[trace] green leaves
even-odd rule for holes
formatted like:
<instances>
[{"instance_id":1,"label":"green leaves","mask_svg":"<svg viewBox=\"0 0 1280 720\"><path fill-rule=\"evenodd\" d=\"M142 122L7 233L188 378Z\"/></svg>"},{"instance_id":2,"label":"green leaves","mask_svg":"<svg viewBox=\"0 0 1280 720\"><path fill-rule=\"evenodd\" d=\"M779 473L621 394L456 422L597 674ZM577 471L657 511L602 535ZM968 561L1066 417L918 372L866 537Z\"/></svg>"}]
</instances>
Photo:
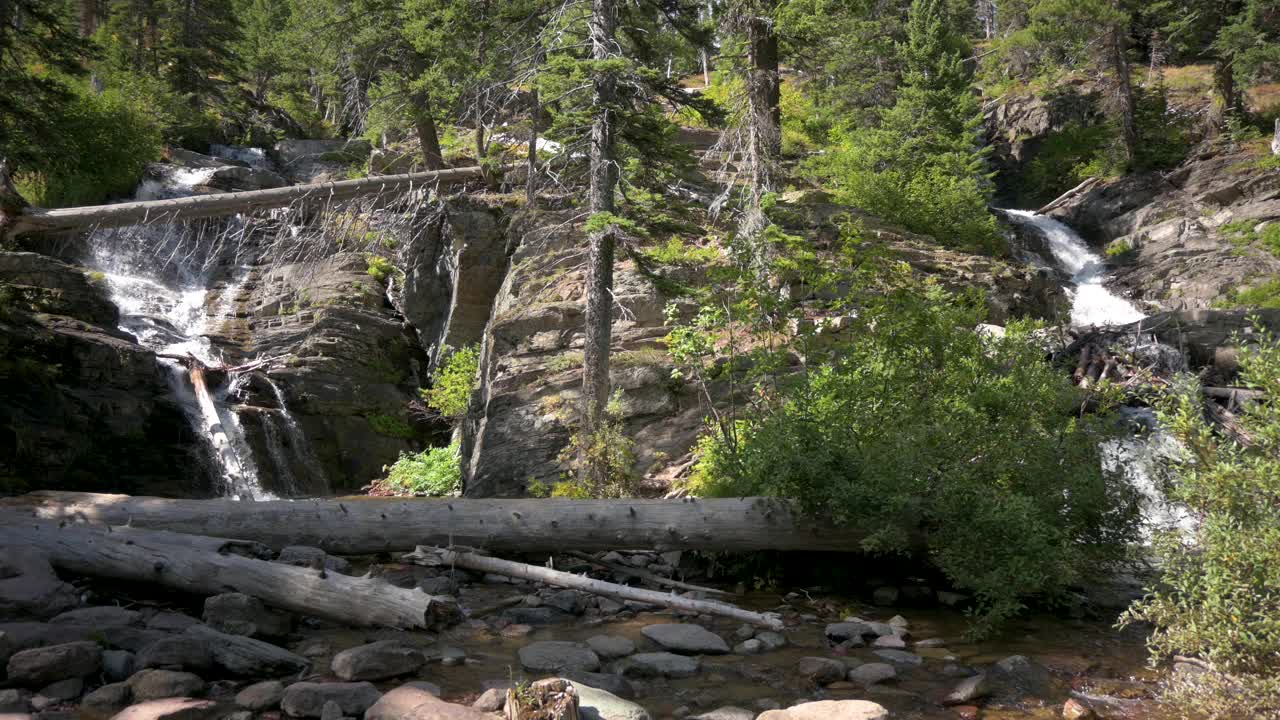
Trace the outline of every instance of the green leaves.
<instances>
[{"instance_id":1,"label":"green leaves","mask_svg":"<svg viewBox=\"0 0 1280 720\"><path fill-rule=\"evenodd\" d=\"M442 496L456 493L460 489L461 478L459 445L455 443L445 447L432 448L417 454L402 453L399 459L389 468L387 477L379 483L385 488L399 494Z\"/></svg>"},{"instance_id":2,"label":"green leaves","mask_svg":"<svg viewBox=\"0 0 1280 720\"><path fill-rule=\"evenodd\" d=\"M479 347L473 344L451 352L448 356L432 374L432 388L421 390L421 395L430 407L440 412L443 417L455 420L463 417L467 414L472 394L478 384Z\"/></svg>"}]
</instances>

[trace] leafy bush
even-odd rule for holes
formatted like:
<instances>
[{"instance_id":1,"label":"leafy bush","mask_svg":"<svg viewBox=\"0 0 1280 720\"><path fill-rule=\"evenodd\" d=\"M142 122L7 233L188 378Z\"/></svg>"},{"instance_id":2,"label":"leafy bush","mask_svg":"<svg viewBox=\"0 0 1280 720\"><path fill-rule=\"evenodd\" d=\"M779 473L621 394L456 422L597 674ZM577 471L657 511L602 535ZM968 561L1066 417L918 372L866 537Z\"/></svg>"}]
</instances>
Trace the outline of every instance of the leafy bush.
<instances>
[{"instance_id":1,"label":"leafy bush","mask_svg":"<svg viewBox=\"0 0 1280 720\"><path fill-rule=\"evenodd\" d=\"M778 377L779 392L756 405L756 412L703 438L691 490L716 496L769 495L795 498L809 511L867 531L862 550L878 553L909 552L922 539L931 559L957 587L975 594L978 633L1019 611L1028 596L1050 596L1119 559L1138 528L1135 498L1126 481L1102 471L1097 443L1115 429L1105 416L1075 418L1079 400L1066 375L1043 361L1043 351L1029 336L1030 328L1013 324L1004 338L987 338L971 330L981 317L980 305L933 289L896 291L860 313L846 341L831 351L830 361Z\"/></svg>"},{"instance_id":2,"label":"leafy bush","mask_svg":"<svg viewBox=\"0 0 1280 720\"><path fill-rule=\"evenodd\" d=\"M387 278L400 273L400 271L389 259L378 255L370 254L366 256L367 270L368 275L378 282L385 282Z\"/></svg>"},{"instance_id":3,"label":"leafy bush","mask_svg":"<svg viewBox=\"0 0 1280 720\"><path fill-rule=\"evenodd\" d=\"M367 421L374 431L385 436L409 440L415 439L417 434L407 421L401 418L385 414L377 414L366 417Z\"/></svg>"},{"instance_id":4,"label":"leafy bush","mask_svg":"<svg viewBox=\"0 0 1280 720\"><path fill-rule=\"evenodd\" d=\"M1268 684L1272 714L1280 710L1280 582L1280 402L1257 402L1246 407L1239 415L1239 437L1249 437L1249 443L1217 434L1204 420L1201 392L1195 379L1185 378L1162 412L1162 421L1182 443L1183 452L1174 468L1171 499L1184 504L1200 522L1188 537L1172 531L1159 537L1154 546L1164 570L1159 586L1132 607L1123 620L1149 622L1157 626L1149 642L1154 657L1161 658L1177 654L1200 656L1255 690ZM1263 392L1270 398L1280 397L1280 343L1264 332L1258 344L1240 350L1241 384ZM1230 697L1222 697L1217 713L1232 710ZM1236 717L1265 715L1248 713Z\"/></svg>"},{"instance_id":5,"label":"leafy bush","mask_svg":"<svg viewBox=\"0 0 1280 720\"><path fill-rule=\"evenodd\" d=\"M467 414L472 394L478 383L478 373L479 351L478 346L473 344L464 347L450 353L447 358L432 374L432 388L421 390L421 395L428 405L447 418L454 419L463 417Z\"/></svg>"},{"instance_id":6,"label":"leafy bush","mask_svg":"<svg viewBox=\"0 0 1280 720\"><path fill-rule=\"evenodd\" d=\"M552 497L634 497L638 492L638 479L635 470L636 459L633 440L625 434L622 419L622 402L620 392L615 392L607 405L605 416L593 433L586 433L580 428L575 429L568 444L560 453L559 460L567 469L565 480L556 484L552 491ZM585 479L587 467L594 470L593 477Z\"/></svg>"},{"instance_id":7,"label":"leafy bush","mask_svg":"<svg viewBox=\"0 0 1280 720\"><path fill-rule=\"evenodd\" d=\"M386 469L388 474L383 483L387 488L398 493L440 496L457 493L461 482L460 455L459 445L455 443L445 447L432 448L416 454L402 453L400 457L393 465Z\"/></svg>"},{"instance_id":8,"label":"leafy bush","mask_svg":"<svg viewBox=\"0 0 1280 720\"><path fill-rule=\"evenodd\" d=\"M1248 307L1274 309L1280 307L1280 279L1274 278L1250 287L1240 289L1230 295L1226 301L1218 304L1224 307Z\"/></svg>"},{"instance_id":9,"label":"leafy bush","mask_svg":"<svg viewBox=\"0 0 1280 720\"><path fill-rule=\"evenodd\" d=\"M1116 143L1116 132L1114 126L1109 124L1083 125L1071 122L1061 130L1048 135L1038 147L1019 183L1019 202L1025 205L1037 205L1049 201L1089 177L1112 177L1123 173L1123 157Z\"/></svg>"}]
</instances>

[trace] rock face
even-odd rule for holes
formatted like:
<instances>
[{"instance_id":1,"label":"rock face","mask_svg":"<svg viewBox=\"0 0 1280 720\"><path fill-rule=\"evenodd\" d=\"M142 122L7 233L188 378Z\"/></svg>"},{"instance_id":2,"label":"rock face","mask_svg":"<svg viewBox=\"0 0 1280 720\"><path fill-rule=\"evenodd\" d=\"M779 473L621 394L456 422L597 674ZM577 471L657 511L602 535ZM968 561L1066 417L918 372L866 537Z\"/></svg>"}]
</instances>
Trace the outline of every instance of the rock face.
<instances>
[{"instance_id":1,"label":"rock face","mask_svg":"<svg viewBox=\"0 0 1280 720\"><path fill-rule=\"evenodd\" d=\"M180 407L171 398L166 374L152 354L116 328L119 313L109 300L101 277L43 254L0 251L0 393L0 492L69 488L176 496L209 494L210 478L202 472L184 472L179 481L172 468L202 468L202 450L190 433Z\"/></svg>"},{"instance_id":2,"label":"rock face","mask_svg":"<svg viewBox=\"0 0 1280 720\"><path fill-rule=\"evenodd\" d=\"M1280 256L1261 239L1267 223L1280 222L1280 171L1259 169L1257 156L1244 152L1209 152L1193 157L1173 171L1095 183L1054 206L1049 214L1070 225L1099 249L1108 248L1113 256L1113 281L1125 294L1169 311L1203 309L1228 301L1240 290L1260 284L1280 273Z\"/></svg>"},{"instance_id":3,"label":"rock face","mask_svg":"<svg viewBox=\"0 0 1280 720\"><path fill-rule=\"evenodd\" d=\"M1101 92L1091 83L1079 79L1056 85L1051 92L1039 95L1006 93L986 108L984 115L989 144L994 148L990 160L998 171L997 186L1001 194L1015 196L1019 194L1020 179L1051 135L1070 126L1090 127L1104 120Z\"/></svg>"}]
</instances>

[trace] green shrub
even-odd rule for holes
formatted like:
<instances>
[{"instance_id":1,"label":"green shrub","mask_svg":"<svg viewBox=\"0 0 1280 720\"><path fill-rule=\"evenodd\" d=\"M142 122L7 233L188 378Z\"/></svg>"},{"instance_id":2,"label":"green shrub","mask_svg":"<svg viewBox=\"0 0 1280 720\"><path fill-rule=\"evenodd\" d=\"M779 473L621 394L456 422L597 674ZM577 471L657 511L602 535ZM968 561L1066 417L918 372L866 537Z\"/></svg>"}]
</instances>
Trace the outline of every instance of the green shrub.
<instances>
[{"instance_id":1,"label":"green shrub","mask_svg":"<svg viewBox=\"0 0 1280 720\"><path fill-rule=\"evenodd\" d=\"M1131 253L1134 249L1131 243L1125 239L1121 239L1108 244L1105 250L1105 255L1110 258L1118 258Z\"/></svg>"},{"instance_id":2,"label":"green shrub","mask_svg":"<svg viewBox=\"0 0 1280 720\"><path fill-rule=\"evenodd\" d=\"M374 431L385 436L409 440L415 439L417 434L409 423L402 418L384 414L376 414L367 416L366 420Z\"/></svg>"},{"instance_id":3,"label":"green shrub","mask_svg":"<svg viewBox=\"0 0 1280 720\"><path fill-rule=\"evenodd\" d=\"M1161 420L1181 442L1182 454L1174 464L1170 499L1185 505L1200 522L1189 537L1173 531L1160 536L1154 546L1164 571L1159 584L1127 613L1124 622L1146 621L1157 626L1148 643L1155 659L1177 654L1201 656L1226 674L1240 675L1245 686L1269 688L1271 712L1280 709L1280 588L1280 402L1251 403L1238 414L1239 436L1249 438L1248 443L1219 434L1205 422L1200 388L1194 378L1185 378L1165 406ZM1264 331L1253 346L1243 346L1240 352L1240 384L1263 392L1269 398L1280 397L1280 342ZM1232 708L1228 696L1218 709Z\"/></svg>"},{"instance_id":4,"label":"green shrub","mask_svg":"<svg viewBox=\"0 0 1280 720\"><path fill-rule=\"evenodd\" d=\"M1250 287L1240 289L1232 294L1220 305L1227 308L1238 307L1248 307L1274 309L1280 308L1280 279L1274 278Z\"/></svg>"},{"instance_id":5,"label":"green shrub","mask_svg":"<svg viewBox=\"0 0 1280 720\"><path fill-rule=\"evenodd\" d=\"M977 599L975 632L980 633L1019 611L1029 596L1051 596L1122 558L1125 544L1136 537L1137 517L1134 494L1124 480L1101 470L1098 443L1115 430L1105 416L1077 418L1079 399L1066 374L1043 361L1043 350L1028 337L1029 329L1012 323L1005 338L985 338L971 330L981 320L981 306L935 289L892 292L875 306L862 310L848 340L832 351L830 362L778 376L778 394L755 402L755 411L703 438L691 489L700 494L720 496L767 495L795 498L809 511L868 532L861 550L877 553L909 552L922 538L930 559L956 585Z\"/></svg>"},{"instance_id":6,"label":"green shrub","mask_svg":"<svg viewBox=\"0 0 1280 720\"><path fill-rule=\"evenodd\" d=\"M387 258L379 255L370 254L366 256L367 270L367 274L377 282L382 283L386 281L388 277L400 274L401 271Z\"/></svg>"},{"instance_id":7,"label":"green shrub","mask_svg":"<svg viewBox=\"0 0 1280 720\"><path fill-rule=\"evenodd\" d=\"M686 243L679 236L673 236L664 244L644 249L643 254L655 262L666 265L703 266L716 262L720 256L715 247L703 247Z\"/></svg>"},{"instance_id":8,"label":"green shrub","mask_svg":"<svg viewBox=\"0 0 1280 720\"><path fill-rule=\"evenodd\" d=\"M386 469L388 473L383 484L386 488L399 493L441 496L455 493L460 489L461 477L459 444L455 443L445 447L432 448L416 454L403 453L393 465Z\"/></svg>"},{"instance_id":9,"label":"green shrub","mask_svg":"<svg viewBox=\"0 0 1280 720\"><path fill-rule=\"evenodd\" d=\"M423 398L431 408L435 409L444 417L454 419L464 417L467 413L472 395L478 383L479 347L473 344L464 347L450 353L447 358L432 374L432 388L420 390Z\"/></svg>"},{"instance_id":10,"label":"green shrub","mask_svg":"<svg viewBox=\"0 0 1280 720\"><path fill-rule=\"evenodd\" d=\"M1036 149L1019 184L1019 201L1027 205L1043 204L1090 177L1110 177L1122 174L1124 170L1123 157L1117 146L1114 126L1107 124L1084 125L1073 123L1047 136Z\"/></svg>"}]
</instances>

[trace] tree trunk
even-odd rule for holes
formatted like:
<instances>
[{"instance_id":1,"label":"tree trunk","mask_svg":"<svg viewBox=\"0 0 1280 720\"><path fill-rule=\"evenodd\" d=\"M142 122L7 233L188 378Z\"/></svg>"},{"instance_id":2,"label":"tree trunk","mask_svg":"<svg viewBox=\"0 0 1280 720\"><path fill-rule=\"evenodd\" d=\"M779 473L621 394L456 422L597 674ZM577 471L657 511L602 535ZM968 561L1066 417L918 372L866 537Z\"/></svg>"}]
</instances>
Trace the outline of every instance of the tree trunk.
<instances>
[{"instance_id":1,"label":"tree trunk","mask_svg":"<svg viewBox=\"0 0 1280 720\"><path fill-rule=\"evenodd\" d=\"M749 136L748 141L748 157L752 203L757 208L764 194L776 190L777 180L777 165L781 155L781 129L778 39L771 18L758 16L748 19L748 45L749 65L747 85Z\"/></svg>"},{"instance_id":2,"label":"tree trunk","mask_svg":"<svg viewBox=\"0 0 1280 720\"><path fill-rule=\"evenodd\" d=\"M420 144L425 166L428 171L442 170L444 164L436 124L433 116L429 108L429 103L424 100L418 105L414 123L415 128Z\"/></svg>"},{"instance_id":3,"label":"tree trunk","mask_svg":"<svg viewBox=\"0 0 1280 720\"><path fill-rule=\"evenodd\" d=\"M141 528L257 541L275 549L298 544L320 547L333 554L364 554L411 550L419 545L464 545L496 551L554 552L568 550L599 551L622 549L753 551L760 550L858 552L865 533L849 527L835 527L818 518L805 515L789 500L774 498L573 500L569 499L355 498L320 500L279 500L244 503L227 499L193 500L50 491L0 499L0 523L9 526L29 520L83 521L113 525L129 524Z\"/></svg>"},{"instance_id":4,"label":"tree trunk","mask_svg":"<svg viewBox=\"0 0 1280 720\"><path fill-rule=\"evenodd\" d=\"M595 231L590 239L584 345L582 435L584 448L589 448L604 419L609 393L609 365L615 228L611 226ZM616 101L616 79L613 73L596 70L593 77L593 115L590 155L590 209L592 214L614 212L614 193L618 179L612 111ZM616 0L593 0L590 33L593 60L604 61L616 56ZM604 470L595 453L587 452L582 464L584 478L591 487L602 487Z\"/></svg>"},{"instance_id":5,"label":"tree trunk","mask_svg":"<svg viewBox=\"0 0 1280 720\"><path fill-rule=\"evenodd\" d=\"M1136 113L1127 54L1127 27L1120 25L1114 25L1111 31L1110 45L1112 68L1116 77L1122 139L1127 163L1131 163L1135 160L1138 141L1135 117Z\"/></svg>"},{"instance_id":6,"label":"tree trunk","mask_svg":"<svg viewBox=\"0 0 1280 720\"><path fill-rule=\"evenodd\" d=\"M1214 78L1215 102L1208 119L1209 131L1214 135L1226 126L1227 120L1231 116L1240 117L1243 113L1243 105L1242 98L1235 81L1234 70L1234 55L1225 55L1216 60L1214 66Z\"/></svg>"},{"instance_id":7,"label":"tree trunk","mask_svg":"<svg viewBox=\"0 0 1280 720\"><path fill-rule=\"evenodd\" d=\"M96 31L98 23L98 0L79 0L78 4L79 14L79 33L81 38L90 38Z\"/></svg>"},{"instance_id":8,"label":"tree trunk","mask_svg":"<svg viewBox=\"0 0 1280 720\"><path fill-rule=\"evenodd\" d=\"M541 110L538 87L537 89L536 80L529 94L529 129L527 142L526 175L526 206L531 209L535 208L537 203L538 183L538 162L537 146L539 135L538 121Z\"/></svg>"},{"instance_id":9,"label":"tree trunk","mask_svg":"<svg viewBox=\"0 0 1280 720\"><path fill-rule=\"evenodd\" d=\"M234 591L255 597L267 604L288 611L320 617L346 625L424 628L458 619L457 603L433 597L419 590L402 589L376 579L356 577L243 557L230 552L201 549L199 544L221 542L212 537L190 542L174 542L169 533L152 533L133 528L118 534L108 527L95 527L74 522L16 521L8 517L0 527L0 547L33 546L46 553L55 567L72 573L130 581L156 583L185 592L208 595Z\"/></svg>"},{"instance_id":10,"label":"tree trunk","mask_svg":"<svg viewBox=\"0 0 1280 720\"><path fill-rule=\"evenodd\" d=\"M784 624L777 615L751 612L723 602L703 600L662 592L612 583L547 568L490 557L471 552L462 552L446 549L419 547L416 551L403 558L420 564L438 567L459 567L568 588L625 601L629 600L653 604L695 614L712 614L776 630L783 630Z\"/></svg>"},{"instance_id":11,"label":"tree trunk","mask_svg":"<svg viewBox=\"0 0 1280 720\"><path fill-rule=\"evenodd\" d=\"M370 194L393 193L428 184L451 184L482 177L479 166L453 169L366 178L277 188L95 206L57 209L23 208L16 214L6 215L5 237L34 232L58 232L103 227L120 227L146 222L167 222L210 217L299 204L321 205Z\"/></svg>"}]
</instances>

